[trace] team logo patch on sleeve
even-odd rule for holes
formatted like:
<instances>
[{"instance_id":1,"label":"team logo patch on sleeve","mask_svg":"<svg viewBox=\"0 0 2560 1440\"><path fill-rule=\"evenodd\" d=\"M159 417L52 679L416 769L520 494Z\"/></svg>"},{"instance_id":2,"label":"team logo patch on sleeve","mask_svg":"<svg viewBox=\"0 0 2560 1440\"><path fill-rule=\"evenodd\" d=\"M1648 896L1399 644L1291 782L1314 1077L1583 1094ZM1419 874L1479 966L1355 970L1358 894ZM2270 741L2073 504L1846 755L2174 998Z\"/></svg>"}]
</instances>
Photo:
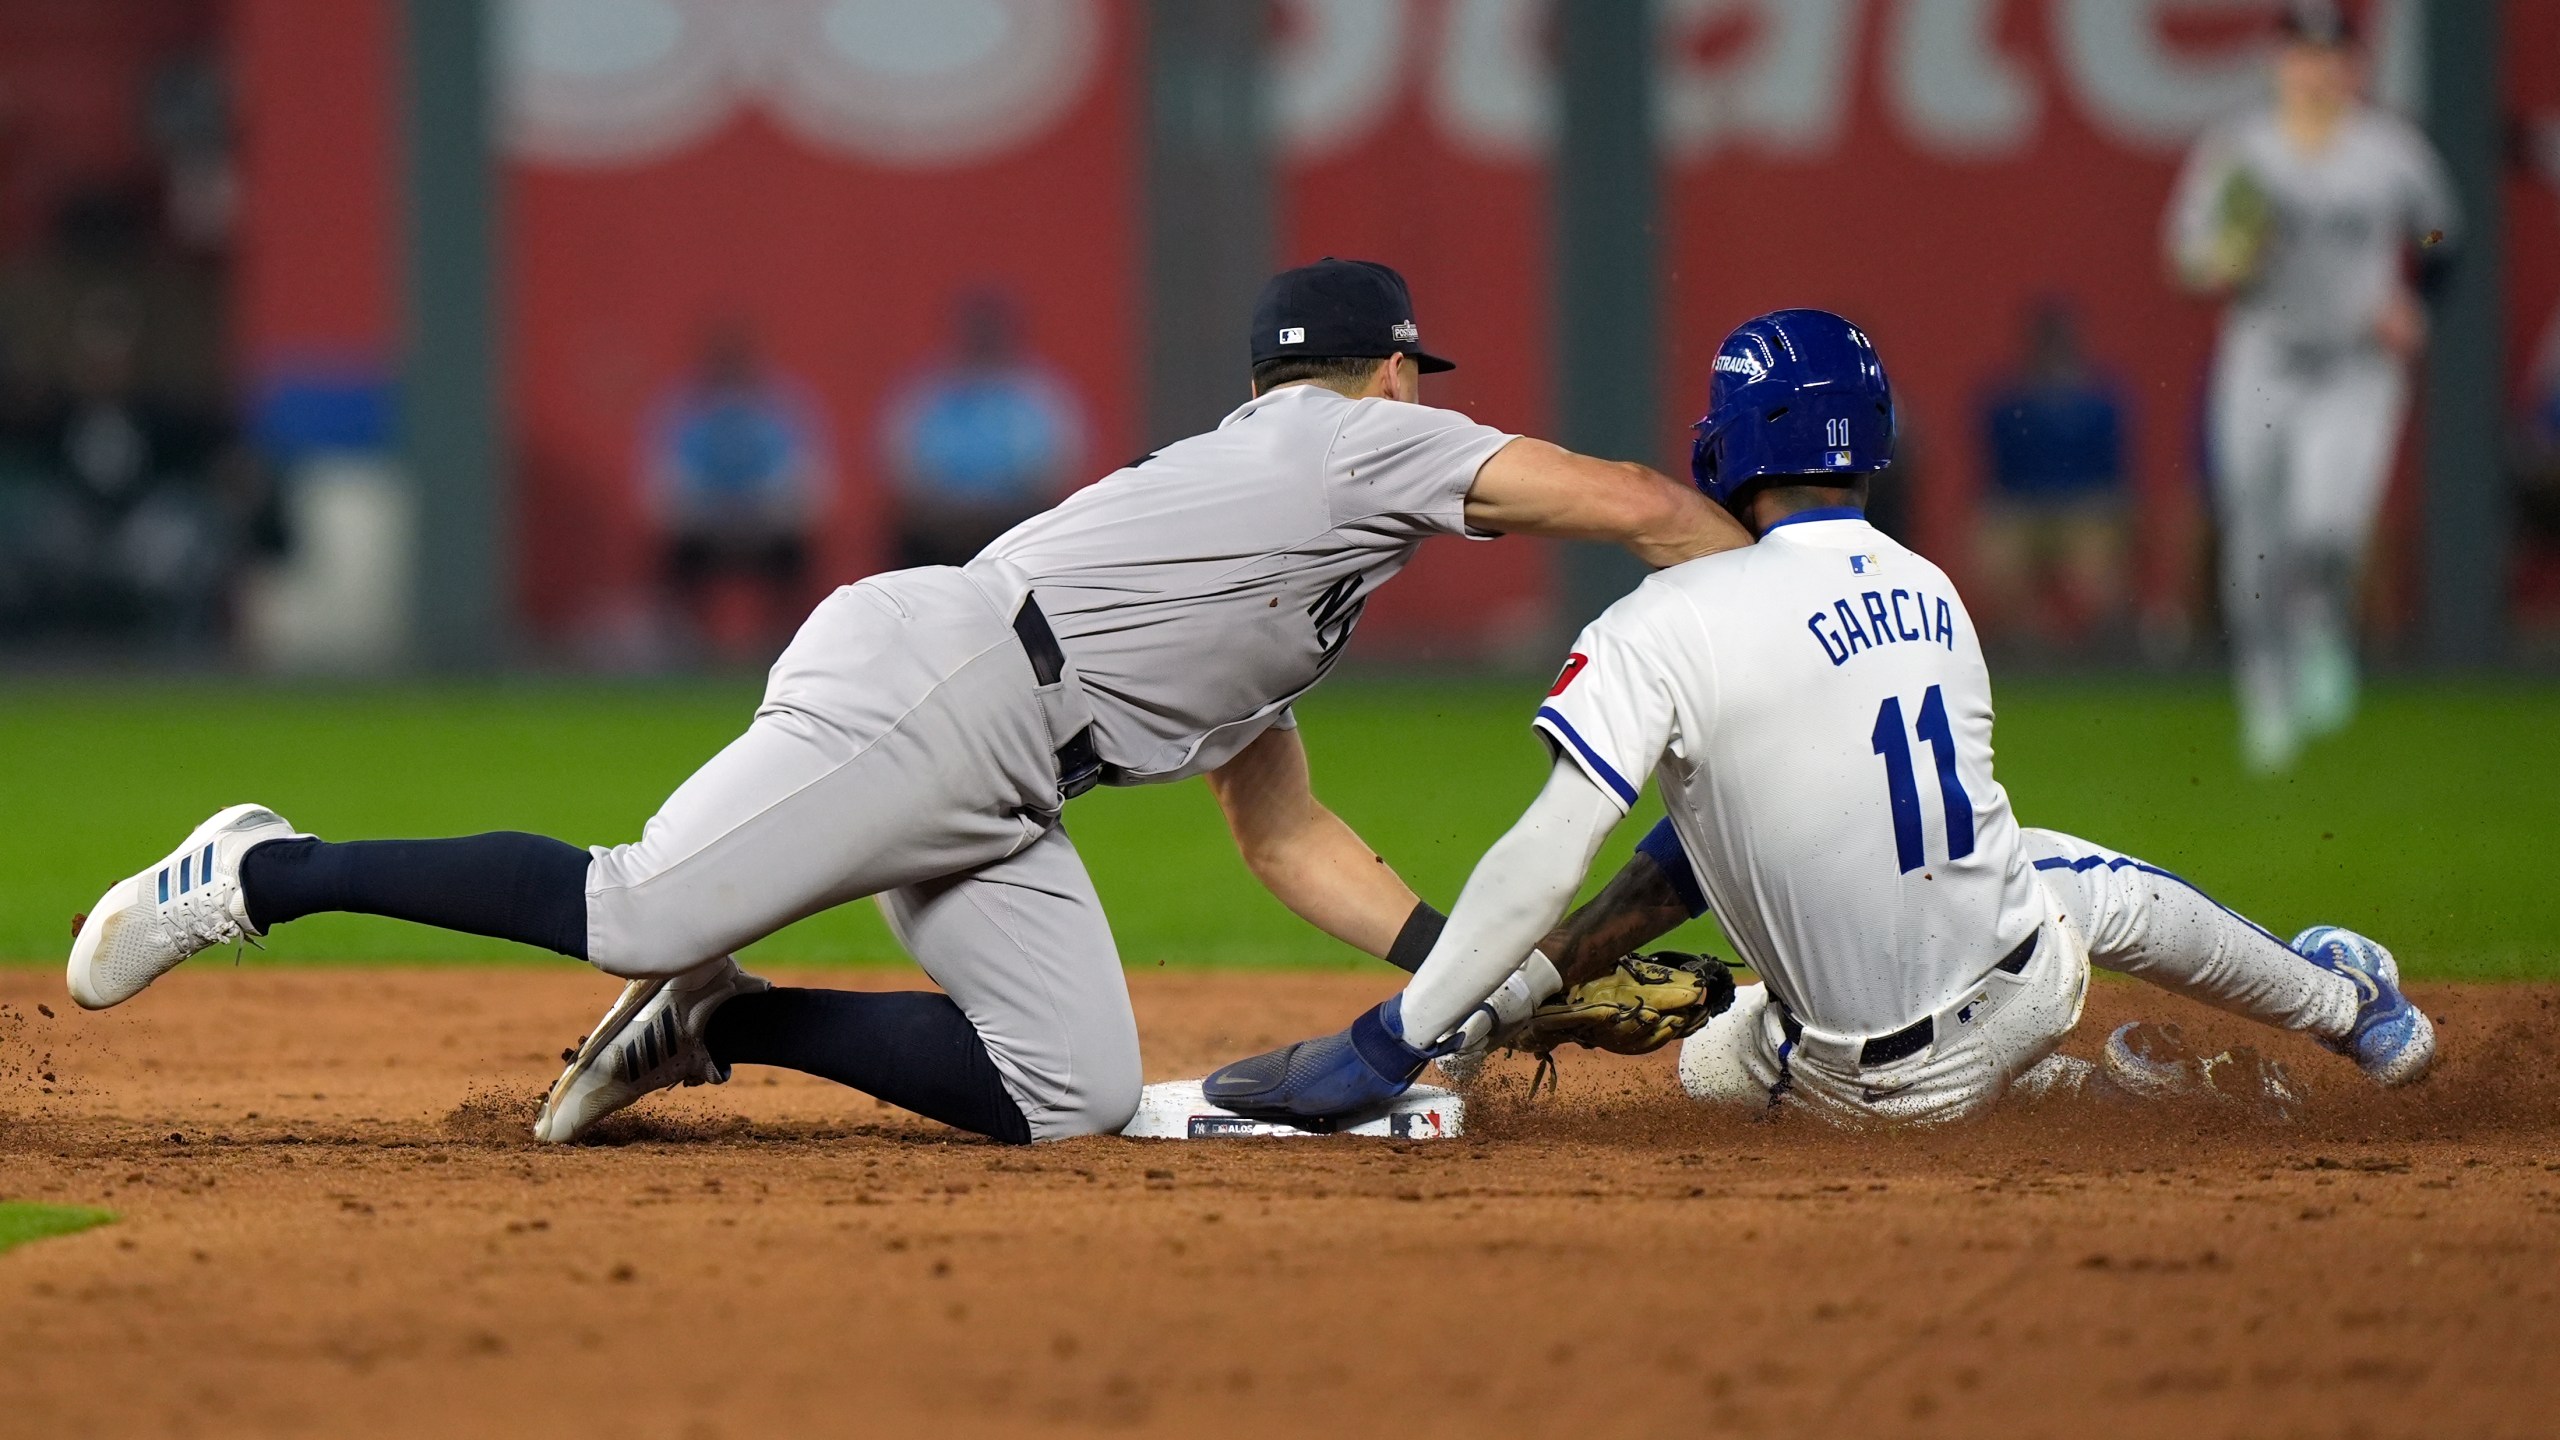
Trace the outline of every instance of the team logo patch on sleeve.
<instances>
[{"instance_id":1,"label":"team logo patch on sleeve","mask_svg":"<svg viewBox=\"0 0 2560 1440\"><path fill-rule=\"evenodd\" d=\"M1562 694L1588 665L1588 657L1585 653L1575 652L1570 654L1548 695L1549 699Z\"/></svg>"}]
</instances>

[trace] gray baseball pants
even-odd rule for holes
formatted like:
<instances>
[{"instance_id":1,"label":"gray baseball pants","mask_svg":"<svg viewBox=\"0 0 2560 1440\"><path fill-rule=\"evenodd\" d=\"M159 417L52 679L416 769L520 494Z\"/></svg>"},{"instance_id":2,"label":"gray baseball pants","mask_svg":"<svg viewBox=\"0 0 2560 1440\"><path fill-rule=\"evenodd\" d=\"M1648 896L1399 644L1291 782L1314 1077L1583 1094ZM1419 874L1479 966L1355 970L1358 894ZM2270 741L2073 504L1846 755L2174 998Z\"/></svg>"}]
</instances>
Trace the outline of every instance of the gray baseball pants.
<instances>
[{"instance_id":1,"label":"gray baseball pants","mask_svg":"<svg viewBox=\"0 0 2560 1440\"><path fill-rule=\"evenodd\" d=\"M1055 751L1087 718L1073 677L1043 688L1010 623L1022 597L991 594L958 569L940 567L884 574L838 590L813 612L775 666L751 727L674 791L633 844L596 848L588 876L588 957L603 972L627 978L673 974L743 946L823 909L875 894L902 945L972 1021L1037 1140L1117 1131L1134 1111L1142 1083L1138 1039L1118 954L1097 894L1063 826Z\"/></svg>"}]
</instances>

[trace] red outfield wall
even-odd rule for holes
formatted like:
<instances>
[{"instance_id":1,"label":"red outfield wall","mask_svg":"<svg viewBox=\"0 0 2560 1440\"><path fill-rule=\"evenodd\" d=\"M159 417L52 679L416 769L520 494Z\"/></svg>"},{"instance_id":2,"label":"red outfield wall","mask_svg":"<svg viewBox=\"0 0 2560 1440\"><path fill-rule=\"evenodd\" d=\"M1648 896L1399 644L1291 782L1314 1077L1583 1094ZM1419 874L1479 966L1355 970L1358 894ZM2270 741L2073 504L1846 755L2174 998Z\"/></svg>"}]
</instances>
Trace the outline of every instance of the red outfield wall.
<instances>
[{"instance_id":1,"label":"red outfield wall","mask_svg":"<svg viewBox=\"0 0 2560 1440\"><path fill-rule=\"evenodd\" d=\"M876 0L632 0L610 34L578 29L591 7L523 0L511 11L508 224L511 402L523 484L523 604L540 630L561 638L615 625L646 590L633 452L647 406L680 374L704 325L741 317L824 404L841 481L821 546L828 573L845 578L887 563L876 432L886 391L945 347L957 296L992 283L1023 304L1032 349L1065 372L1088 408L1096 475L1133 448L1140 313L1140 34L1123 0L986 0L926 10ZM1782 304L1838 307L1875 334L1906 396L1920 542L1962 574L1978 394L2016 351L2023 310L2042 296L2066 297L2135 401L2147 596L2170 605L2189 589L2195 406L2211 321L2159 278L2157 222L2177 160L2195 129L2253 92L2252 54L2272 6L2223 0L1662 0L1671 356L1660 457L1677 457L1716 339L1735 321ZM1351 253L1393 260L1413 277L1428 335L1464 364L1434 397L1514 429L1550 427L1544 178L1555 120L1543 0L1283 0L1277 45L1283 146L1282 259ZM321 359L383 364L393 320L392 13L385 0L233 0L249 206L238 334L253 374ZM1456 653L1508 648L1539 629L1551 578L1541 550L1439 543L1372 610L1365 645ZM2524 364L2560 291L2549 186L2525 174L2510 191L2517 363ZM2521 111L2560 114L2560 11L2510 0L2509 85ZM2395 71L2401 12L2381 0L2366 9Z\"/></svg>"}]
</instances>

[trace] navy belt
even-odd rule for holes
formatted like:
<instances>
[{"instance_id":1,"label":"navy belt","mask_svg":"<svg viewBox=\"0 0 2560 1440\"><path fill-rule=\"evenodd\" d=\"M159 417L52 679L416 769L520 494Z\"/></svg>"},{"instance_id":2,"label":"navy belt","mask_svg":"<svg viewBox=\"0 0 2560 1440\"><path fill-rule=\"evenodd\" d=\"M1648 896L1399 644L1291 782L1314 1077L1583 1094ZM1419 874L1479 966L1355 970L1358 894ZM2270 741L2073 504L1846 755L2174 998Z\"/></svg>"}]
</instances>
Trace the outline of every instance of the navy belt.
<instances>
[{"instance_id":1,"label":"navy belt","mask_svg":"<svg viewBox=\"0 0 2560 1440\"><path fill-rule=\"evenodd\" d=\"M1035 598L1027 594L1013 621L1013 628L1033 670L1038 684L1044 687L1059 683L1063 679L1065 659L1062 647ZM1104 780L1104 769L1088 723L1057 748L1055 755L1061 799L1074 799Z\"/></svg>"},{"instance_id":2,"label":"navy belt","mask_svg":"<svg viewBox=\"0 0 2560 1440\"><path fill-rule=\"evenodd\" d=\"M1882 1066L1913 1055L1928 1047L1934 1041L1934 1018L1925 1016L1913 1024L1895 1032L1866 1040L1860 1050L1859 1060L1862 1067ZM2014 975L2022 973L2033 957L2037 946L2037 931L2032 933L1997 964L1994 969ZM1801 1024L1781 1003L1779 1015L1783 1037L1791 1044L1801 1037Z\"/></svg>"}]
</instances>

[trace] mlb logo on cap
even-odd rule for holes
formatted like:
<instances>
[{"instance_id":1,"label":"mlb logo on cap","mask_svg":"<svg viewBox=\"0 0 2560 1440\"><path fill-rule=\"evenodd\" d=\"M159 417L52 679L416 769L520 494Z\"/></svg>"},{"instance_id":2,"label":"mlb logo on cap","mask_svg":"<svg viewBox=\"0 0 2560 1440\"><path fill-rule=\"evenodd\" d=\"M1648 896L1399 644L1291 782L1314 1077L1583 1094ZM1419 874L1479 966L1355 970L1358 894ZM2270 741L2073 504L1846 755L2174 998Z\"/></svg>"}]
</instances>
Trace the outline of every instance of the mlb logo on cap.
<instances>
[{"instance_id":1,"label":"mlb logo on cap","mask_svg":"<svg viewBox=\"0 0 2560 1440\"><path fill-rule=\"evenodd\" d=\"M1420 328L1409 290L1399 274L1381 263L1330 258L1274 275L1258 297L1251 325L1253 364L1281 358L1372 359L1401 354L1410 358L1422 373L1454 369L1450 362L1422 350Z\"/></svg>"}]
</instances>

